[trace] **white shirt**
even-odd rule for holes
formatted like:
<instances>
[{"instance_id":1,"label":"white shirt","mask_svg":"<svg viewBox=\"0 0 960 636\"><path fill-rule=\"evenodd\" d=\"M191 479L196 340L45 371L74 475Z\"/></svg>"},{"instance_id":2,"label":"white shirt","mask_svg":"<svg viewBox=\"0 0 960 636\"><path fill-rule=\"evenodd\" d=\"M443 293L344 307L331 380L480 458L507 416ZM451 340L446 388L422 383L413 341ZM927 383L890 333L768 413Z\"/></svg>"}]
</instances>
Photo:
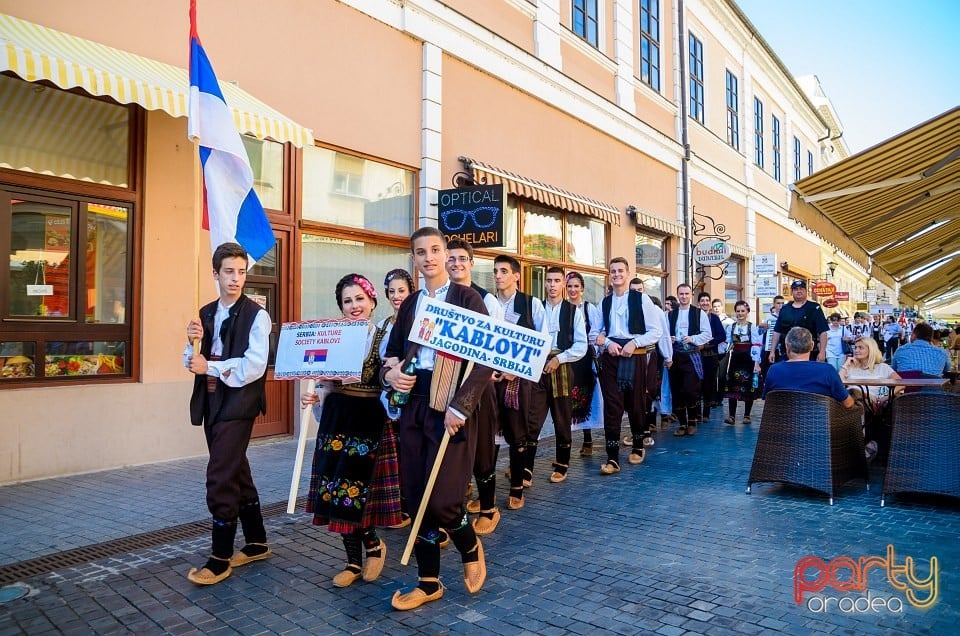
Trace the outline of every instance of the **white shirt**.
<instances>
[{"instance_id":1,"label":"white shirt","mask_svg":"<svg viewBox=\"0 0 960 636\"><path fill-rule=\"evenodd\" d=\"M767 321L767 327L765 332L764 345L764 351L770 352L772 345L772 339L778 315L771 312L768 316Z\"/></svg>"},{"instance_id":2,"label":"white shirt","mask_svg":"<svg viewBox=\"0 0 960 636\"><path fill-rule=\"evenodd\" d=\"M255 318L249 334L248 347L243 356L224 360L208 361L207 375L220 378L223 383L232 388L240 388L262 377L267 367L269 351L269 337L272 327L271 320L267 311L261 308ZM223 344L220 338L220 330L224 320L229 316L229 311L233 304L225 306L219 301L214 320L213 340L211 348L211 355L221 356L223 349ZM194 354L192 345L188 344L183 353L184 368L189 368L189 357Z\"/></svg>"},{"instance_id":3,"label":"white shirt","mask_svg":"<svg viewBox=\"0 0 960 636\"><path fill-rule=\"evenodd\" d=\"M700 309L700 333L693 335L689 334L689 311L693 305L689 305L685 308L679 307L678 315L674 333L673 335L679 344L685 336L690 335L694 345L699 347L709 343L713 337L708 314Z\"/></svg>"},{"instance_id":4,"label":"white shirt","mask_svg":"<svg viewBox=\"0 0 960 636\"><path fill-rule=\"evenodd\" d=\"M433 370L436 354L436 350L432 348L422 345L419 350L416 368L419 370ZM444 303L450 287L450 283L448 279L441 287L436 290L433 298ZM424 298L428 298L428 292L425 288L417 292L416 306L414 312L414 316L420 309Z\"/></svg>"},{"instance_id":5,"label":"white shirt","mask_svg":"<svg viewBox=\"0 0 960 636\"><path fill-rule=\"evenodd\" d=\"M827 332L827 346L826 353L827 357L831 357L838 358L843 356L843 346L842 344L844 339L852 339L852 335L847 327L837 325L835 329L832 323Z\"/></svg>"},{"instance_id":6,"label":"white shirt","mask_svg":"<svg viewBox=\"0 0 960 636\"><path fill-rule=\"evenodd\" d=\"M658 343L658 347L666 362L672 361L673 349L670 335L669 320L666 312L660 311L662 335Z\"/></svg>"},{"instance_id":7,"label":"white shirt","mask_svg":"<svg viewBox=\"0 0 960 636\"><path fill-rule=\"evenodd\" d=\"M531 297L532 305L532 314L531 319L535 330L543 333L548 334L545 318L545 310L542 302L537 297ZM502 313L502 319L513 324L517 324L517 315L514 311L514 303L517 292L515 291L510 297L505 300L496 295L496 300L500 306Z\"/></svg>"},{"instance_id":8,"label":"white shirt","mask_svg":"<svg viewBox=\"0 0 960 636\"><path fill-rule=\"evenodd\" d=\"M761 350L764 340L758 327L748 322L742 325L735 322L726 327L726 343L731 350L735 342L744 342L749 335L751 345L750 356L754 362L759 363L761 359Z\"/></svg>"},{"instance_id":9,"label":"white shirt","mask_svg":"<svg viewBox=\"0 0 960 636\"><path fill-rule=\"evenodd\" d=\"M607 338L632 338L636 347L641 348L656 345L663 333L662 324L657 312L661 310L654 305L647 294L641 294L641 306L646 330L646 334L633 334L628 331L628 291L624 291L619 297L615 291L611 294L610 323L605 330Z\"/></svg>"},{"instance_id":10,"label":"white shirt","mask_svg":"<svg viewBox=\"0 0 960 636\"><path fill-rule=\"evenodd\" d=\"M582 358L587 350L588 342L583 313L573 306L573 342L569 348L557 354L557 358L560 364L574 362ZM560 326L559 321L560 311L563 301L553 305L547 300L544 310L547 329L551 337L551 349L556 351Z\"/></svg>"}]
</instances>

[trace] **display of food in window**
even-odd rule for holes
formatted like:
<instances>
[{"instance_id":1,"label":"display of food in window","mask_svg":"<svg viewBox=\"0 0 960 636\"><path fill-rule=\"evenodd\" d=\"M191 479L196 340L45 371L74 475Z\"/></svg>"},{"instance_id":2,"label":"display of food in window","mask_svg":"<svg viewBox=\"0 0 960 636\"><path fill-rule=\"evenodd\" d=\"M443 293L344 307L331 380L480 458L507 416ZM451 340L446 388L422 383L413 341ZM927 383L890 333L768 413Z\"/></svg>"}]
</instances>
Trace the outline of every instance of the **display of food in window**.
<instances>
[{"instance_id":1,"label":"display of food in window","mask_svg":"<svg viewBox=\"0 0 960 636\"><path fill-rule=\"evenodd\" d=\"M123 356L99 354L100 355L49 355L45 356L44 374L46 377L87 375L120 374L124 372Z\"/></svg>"},{"instance_id":2,"label":"display of food in window","mask_svg":"<svg viewBox=\"0 0 960 636\"><path fill-rule=\"evenodd\" d=\"M0 378L5 379L28 378L34 376L35 370L33 360L25 356L13 356L5 359L1 358L2 364L0 368Z\"/></svg>"}]
</instances>

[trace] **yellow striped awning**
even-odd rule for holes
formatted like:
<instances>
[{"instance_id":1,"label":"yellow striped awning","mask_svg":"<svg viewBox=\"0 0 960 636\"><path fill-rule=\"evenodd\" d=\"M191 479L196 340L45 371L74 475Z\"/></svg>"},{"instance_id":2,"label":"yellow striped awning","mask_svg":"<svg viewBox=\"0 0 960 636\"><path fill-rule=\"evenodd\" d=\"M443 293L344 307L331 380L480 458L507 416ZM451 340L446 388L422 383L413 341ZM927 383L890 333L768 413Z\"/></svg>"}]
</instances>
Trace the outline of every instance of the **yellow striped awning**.
<instances>
[{"instance_id":1,"label":"yellow striped awning","mask_svg":"<svg viewBox=\"0 0 960 636\"><path fill-rule=\"evenodd\" d=\"M0 72L8 71L29 82L47 80L64 89L80 88L95 96L108 96L122 104L136 104L148 110L161 110L176 118L188 116L189 76L187 70L59 31L5 14L0 14ZM233 113L238 131L260 138L269 138L282 143L289 142L298 147L313 144L313 136L310 130L294 122L248 93L231 84L220 81L220 88Z\"/></svg>"}]
</instances>

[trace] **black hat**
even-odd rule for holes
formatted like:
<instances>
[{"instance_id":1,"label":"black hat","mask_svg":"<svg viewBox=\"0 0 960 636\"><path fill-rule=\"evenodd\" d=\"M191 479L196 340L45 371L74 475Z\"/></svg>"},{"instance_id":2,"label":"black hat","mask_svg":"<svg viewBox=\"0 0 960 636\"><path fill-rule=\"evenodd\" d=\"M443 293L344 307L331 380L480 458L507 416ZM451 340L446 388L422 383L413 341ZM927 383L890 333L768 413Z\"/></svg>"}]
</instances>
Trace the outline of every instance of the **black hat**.
<instances>
[{"instance_id":1,"label":"black hat","mask_svg":"<svg viewBox=\"0 0 960 636\"><path fill-rule=\"evenodd\" d=\"M806 281L802 280L795 280L791 285L791 289L801 288L806 288L807 286Z\"/></svg>"}]
</instances>

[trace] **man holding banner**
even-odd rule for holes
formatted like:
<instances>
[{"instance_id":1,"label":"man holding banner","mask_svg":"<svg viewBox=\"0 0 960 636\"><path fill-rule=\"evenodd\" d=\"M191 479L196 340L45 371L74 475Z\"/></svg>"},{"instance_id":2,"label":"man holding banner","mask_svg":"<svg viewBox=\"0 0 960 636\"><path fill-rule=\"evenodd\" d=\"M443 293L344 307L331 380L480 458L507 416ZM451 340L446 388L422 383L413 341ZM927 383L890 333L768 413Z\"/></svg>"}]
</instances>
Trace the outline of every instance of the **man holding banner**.
<instances>
[{"instance_id":1,"label":"man holding banner","mask_svg":"<svg viewBox=\"0 0 960 636\"><path fill-rule=\"evenodd\" d=\"M480 295L471 288L450 281L445 266L448 255L443 234L436 227L419 228L410 238L414 264L426 280L424 288L406 299L400 309L387 348L383 379L385 386L410 395L399 422L401 485L408 503L419 507L445 434L452 435L439 468L441 475L429 497L425 516L418 531L414 548L418 567L419 582L417 587L407 593L395 592L391 605L398 610L410 610L442 597L444 589L440 582L440 528L446 528L462 557L465 586L470 594L479 591L487 577L482 545L464 510L464 494L474 463L478 430L473 418L478 403L489 382L492 370L483 366L465 365L463 360L411 342L409 338L417 311L427 297L482 314L487 313ZM414 375L404 374L404 369L410 361L415 361Z\"/></svg>"},{"instance_id":2,"label":"man holding banner","mask_svg":"<svg viewBox=\"0 0 960 636\"><path fill-rule=\"evenodd\" d=\"M608 461L601 467L601 475L620 473L619 454L622 419L625 410L631 411L632 449L628 459L632 465L642 463L645 457L643 442L646 418L659 387L656 365L656 346L662 334L662 327L657 308L646 294L629 289L628 264L624 257L615 257L610 261L608 278L613 290L600 304L603 318L602 341L598 336L598 344L603 350L599 380L604 402L604 426Z\"/></svg>"},{"instance_id":3,"label":"man holding banner","mask_svg":"<svg viewBox=\"0 0 960 636\"><path fill-rule=\"evenodd\" d=\"M545 409L547 397L540 383L511 375L497 373L494 377L500 381L497 391L504 437L510 447L510 487L507 506L509 510L518 510L524 506L523 489L531 487L539 434L544 422L536 415ZM506 322L535 331L545 332L545 310L540 300L518 290L520 274L520 264L514 257L499 254L494 261L494 277L497 290L497 299L503 309L503 317Z\"/></svg>"},{"instance_id":4,"label":"man holding banner","mask_svg":"<svg viewBox=\"0 0 960 636\"><path fill-rule=\"evenodd\" d=\"M467 511L479 515L473 522L473 526L478 535L490 534L497 528L501 515L496 506L496 462L499 449L495 441L499 426L499 420L496 394L493 383L488 383L478 404L474 417L478 430L478 440L474 463L474 477L477 483L478 499L467 502ZM479 293L490 316L502 320L502 309L495 296L472 281L472 272L474 265L473 247L457 237L447 242L448 256L446 268L450 278L453 282L470 287Z\"/></svg>"}]
</instances>

